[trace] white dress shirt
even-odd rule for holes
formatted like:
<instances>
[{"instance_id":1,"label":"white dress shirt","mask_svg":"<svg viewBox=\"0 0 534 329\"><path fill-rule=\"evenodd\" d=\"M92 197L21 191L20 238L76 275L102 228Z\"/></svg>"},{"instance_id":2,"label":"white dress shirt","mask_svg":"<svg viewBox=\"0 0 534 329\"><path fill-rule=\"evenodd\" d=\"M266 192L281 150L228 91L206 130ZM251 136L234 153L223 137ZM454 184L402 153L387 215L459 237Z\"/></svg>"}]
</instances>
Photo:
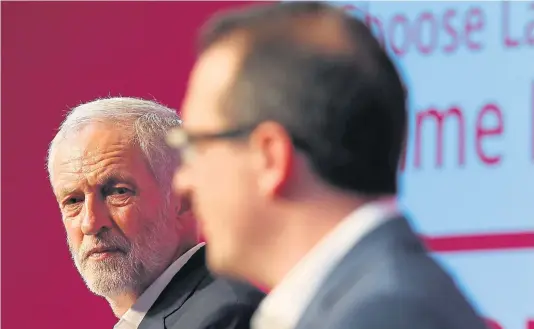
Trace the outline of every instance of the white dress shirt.
<instances>
[{"instance_id":1,"label":"white dress shirt","mask_svg":"<svg viewBox=\"0 0 534 329\"><path fill-rule=\"evenodd\" d=\"M282 281L279 285L276 286L262 302L252 318L252 329L294 329L303 313L314 297L326 277L359 240L378 226L396 214L395 200L391 198L386 199L364 205L353 212L343 220L303 257Z\"/></svg>"},{"instance_id":2,"label":"white dress shirt","mask_svg":"<svg viewBox=\"0 0 534 329\"><path fill-rule=\"evenodd\" d=\"M137 300L133 306L125 313L114 327L114 329L137 329L139 325L148 311L172 279L194 254L197 251L204 245L204 243L200 243L186 252L168 267L145 291ZM161 327L163 329L163 322Z\"/></svg>"}]
</instances>

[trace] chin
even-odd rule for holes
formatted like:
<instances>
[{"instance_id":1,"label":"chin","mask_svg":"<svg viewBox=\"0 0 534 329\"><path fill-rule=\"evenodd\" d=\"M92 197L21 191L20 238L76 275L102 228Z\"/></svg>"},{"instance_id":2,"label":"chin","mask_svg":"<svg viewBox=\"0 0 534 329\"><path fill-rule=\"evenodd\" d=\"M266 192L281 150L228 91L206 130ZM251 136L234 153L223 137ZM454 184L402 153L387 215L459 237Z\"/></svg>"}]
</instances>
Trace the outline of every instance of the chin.
<instances>
[{"instance_id":1,"label":"chin","mask_svg":"<svg viewBox=\"0 0 534 329\"><path fill-rule=\"evenodd\" d=\"M245 279L242 275L240 270L239 265L243 265L239 261L239 257L233 257L236 255L234 253L215 248L214 249L212 244L212 250L210 253L210 248L207 249L207 265L211 272L221 276L238 279Z\"/></svg>"},{"instance_id":2,"label":"chin","mask_svg":"<svg viewBox=\"0 0 534 329\"><path fill-rule=\"evenodd\" d=\"M124 295L134 293L132 294L140 295L138 290L128 286L117 286L109 285L91 284L87 283L88 289L94 294L106 298L111 298Z\"/></svg>"},{"instance_id":3,"label":"chin","mask_svg":"<svg viewBox=\"0 0 534 329\"><path fill-rule=\"evenodd\" d=\"M121 295L127 293L129 293L135 290L132 286L132 282L128 282L123 278L118 275L109 274L105 275L93 273L84 276L84 280L87 287L90 291L96 295L107 298Z\"/></svg>"}]
</instances>

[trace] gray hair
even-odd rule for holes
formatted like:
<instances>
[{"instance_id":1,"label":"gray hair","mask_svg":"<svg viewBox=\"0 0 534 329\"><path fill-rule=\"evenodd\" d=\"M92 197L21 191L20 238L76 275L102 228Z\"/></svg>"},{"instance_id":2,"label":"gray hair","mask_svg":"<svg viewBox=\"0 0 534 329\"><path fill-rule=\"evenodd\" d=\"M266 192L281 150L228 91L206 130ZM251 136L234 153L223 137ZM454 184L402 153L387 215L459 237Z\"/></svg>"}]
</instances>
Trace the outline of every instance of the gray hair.
<instances>
[{"instance_id":1,"label":"gray hair","mask_svg":"<svg viewBox=\"0 0 534 329\"><path fill-rule=\"evenodd\" d=\"M138 98L124 97L102 98L79 105L70 111L61 125L58 132L50 144L48 152L47 167L50 176L54 150L58 144L66 139L69 133L76 132L88 125L94 123L112 124L114 129L123 129L132 133L132 142L138 145L144 154L150 169L166 194L170 193L173 173L179 161L177 152L173 151L166 143L166 135L170 129L181 125L181 120L176 111L160 104L155 101L151 101Z\"/></svg>"}]
</instances>

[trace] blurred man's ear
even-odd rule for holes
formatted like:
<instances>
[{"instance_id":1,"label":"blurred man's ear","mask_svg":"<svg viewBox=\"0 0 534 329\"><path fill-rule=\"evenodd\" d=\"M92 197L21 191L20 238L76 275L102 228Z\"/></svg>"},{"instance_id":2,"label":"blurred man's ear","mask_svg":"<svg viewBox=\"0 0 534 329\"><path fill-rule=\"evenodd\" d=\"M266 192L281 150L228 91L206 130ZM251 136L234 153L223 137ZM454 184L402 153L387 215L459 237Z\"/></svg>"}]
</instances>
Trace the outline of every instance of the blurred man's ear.
<instances>
[{"instance_id":1,"label":"blurred man's ear","mask_svg":"<svg viewBox=\"0 0 534 329\"><path fill-rule=\"evenodd\" d=\"M176 207L176 213L178 216L182 216L188 213L191 213L191 203L189 198L187 197L181 197Z\"/></svg>"}]
</instances>

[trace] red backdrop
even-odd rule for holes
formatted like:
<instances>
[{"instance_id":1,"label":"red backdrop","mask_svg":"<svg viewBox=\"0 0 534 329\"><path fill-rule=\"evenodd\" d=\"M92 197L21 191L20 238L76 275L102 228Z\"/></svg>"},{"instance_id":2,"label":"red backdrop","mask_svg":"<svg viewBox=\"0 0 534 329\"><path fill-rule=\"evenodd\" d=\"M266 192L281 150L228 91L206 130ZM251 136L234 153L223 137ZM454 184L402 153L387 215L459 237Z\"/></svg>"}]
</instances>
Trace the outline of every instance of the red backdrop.
<instances>
[{"instance_id":1,"label":"red backdrop","mask_svg":"<svg viewBox=\"0 0 534 329\"><path fill-rule=\"evenodd\" d=\"M1 241L2 291L2 314L1 325L2 329L47 328L112 328L115 320L105 301L92 295L87 291L70 260L59 212L48 182L45 167L45 158L47 146L67 109L82 102L109 95L137 96L156 99L174 108L179 106L189 70L194 60L194 40L197 27L213 12L237 4L224 2L198 3L174 2L145 3L137 2L74 2L30 3L2 2L2 90L2 118L1 129L2 165L2 237Z\"/></svg>"}]
</instances>

